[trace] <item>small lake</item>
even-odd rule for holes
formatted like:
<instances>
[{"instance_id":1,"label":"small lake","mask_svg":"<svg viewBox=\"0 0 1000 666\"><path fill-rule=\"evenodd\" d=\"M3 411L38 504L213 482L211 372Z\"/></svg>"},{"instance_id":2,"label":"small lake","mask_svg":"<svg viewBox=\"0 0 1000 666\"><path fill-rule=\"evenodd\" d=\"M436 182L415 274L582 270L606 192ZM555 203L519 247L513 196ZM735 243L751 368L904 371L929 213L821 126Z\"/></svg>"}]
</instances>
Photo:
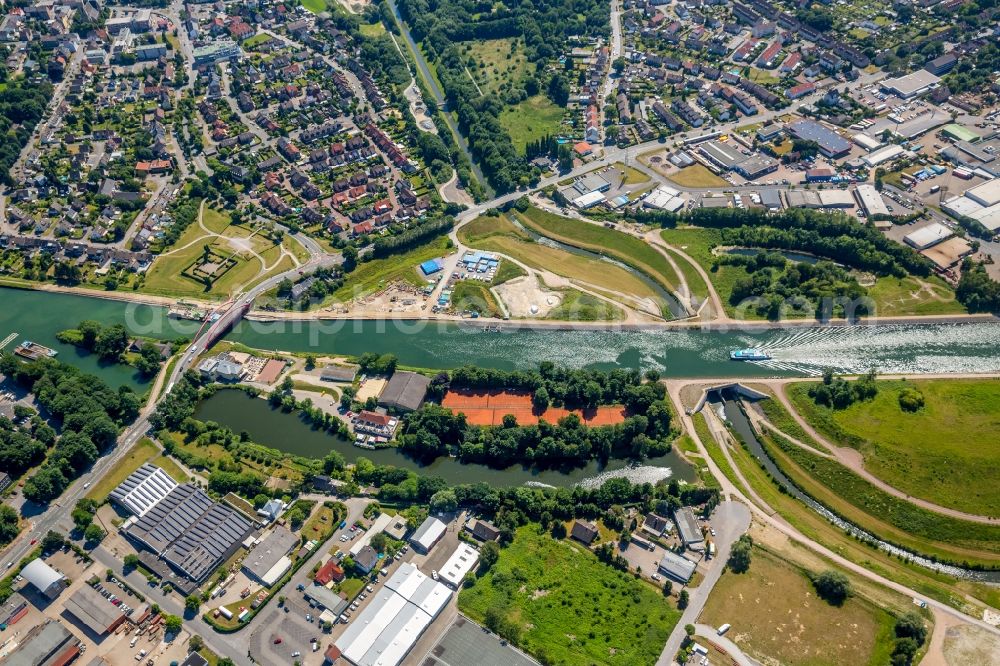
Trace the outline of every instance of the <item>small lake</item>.
<instances>
[{"instance_id":1,"label":"small lake","mask_svg":"<svg viewBox=\"0 0 1000 666\"><path fill-rule=\"evenodd\" d=\"M732 248L721 251L725 254L752 257L765 252L773 252L781 255L791 262L800 263L815 264L821 261L831 261L815 255L808 254L797 252L773 249L753 248Z\"/></svg>"},{"instance_id":2,"label":"small lake","mask_svg":"<svg viewBox=\"0 0 1000 666\"><path fill-rule=\"evenodd\" d=\"M422 476L439 476L450 484L485 482L496 487L531 485L565 486L599 484L613 476L623 476L635 483L646 482L654 483L666 477L692 482L696 477L695 469L674 450L664 456L648 459L640 465L630 466L627 460L612 459L603 467L593 460L582 467L566 470L536 470L517 465L501 470L477 464L463 464L455 459L442 457L424 466L394 448L370 450L357 447L350 442L305 423L298 415L273 408L264 400L235 389L221 389L200 403L194 415L199 420L216 422L236 432L247 431L254 442L291 454L320 459L331 450L338 450L350 464L363 456L380 465L390 465L415 471Z\"/></svg>"}]
</instances>

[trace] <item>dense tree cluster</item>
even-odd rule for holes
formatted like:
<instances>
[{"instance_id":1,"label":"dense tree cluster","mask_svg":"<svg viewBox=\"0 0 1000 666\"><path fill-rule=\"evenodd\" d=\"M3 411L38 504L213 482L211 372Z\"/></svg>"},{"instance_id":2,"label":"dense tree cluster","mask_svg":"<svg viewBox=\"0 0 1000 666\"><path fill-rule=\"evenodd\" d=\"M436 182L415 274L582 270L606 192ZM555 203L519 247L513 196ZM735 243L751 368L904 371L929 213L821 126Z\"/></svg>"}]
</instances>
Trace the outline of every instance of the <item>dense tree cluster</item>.
<instances>
[{"instance_id":1,"label":"dense tree cluster","mask_svg":"<svg viewBox=\"0 0 1000 666\"><path fill-rule=\"evenodd\" d=\"M79 323L76 328L60 331L56 338L67 344L72 344L97 355L104 361L113 362L122 362L124 355L130 344L130 337L125 327L119 324L104 326L99 321L85 320ZM158 372L162 361L159 349L149 341L145 341L140 347L139 353L134 362L135 367L144 375L149 376Z\"/></svg>"},{"instance_id":2,"label":"dense tree cluster","mask_svg":"<svg viewBox=\"0 0 1000 666\"><path fill-rule=\"evenodd\" d=\"M678 213L637 211L630 216L639 223L673 227L680 223L723 230L723 242L728 245L806 252L855 268L871 272L877 275L903 277L908 273L923 277L931 274L932 264L924 257L911 248L891 240L871 225L863 224L843 213L830 213L802 208L791 208L776 214L760 209L751 210L722 208L707 208Z\"/></svg>"},{"instance_id":3,"label":"dense tree cluster","mask_svg":"<svg viewBox=\"0 0 1000 666\"><path fill-rule=\"evenodd\" d=\"M809 396L818 404L836 409L845 409L855 402L871 400L877 395L878 391L874 370L853 381L848 381L840 377L834 377L832 371L828 369L824 371L822 383L811 385L808 391Z\"/></svg>"},{"instance_id":4,"label":"dense tree cluster","mask_svg":"<svg viewBox=\"0 0 1000 666\"><path fill-rule=\"evenodd\" d=\"M159 403L156 410L150 417L150 421L155 429L178 430L184 421L193 415L199 398L199 393L201 384L200 379L196 373L188 371L176 382L172 390Z\"/></svg>"},{"instance_id":5,"label":"dense tree cluster","mask_svg":"<svg viewBox=\"0 0 1000 666\"><path fill-rule=\"evenodd\" d=\"M826 570L812 577L812 581L818 596L834 606L841 606L853 593L852 586L846 575L838 571L832 570Z\"/></svg>"},{"instance_id":6,"label":"dense tree cluster","mask_svg":"<svg viewBox=\"0 0 1000 666\"><path fill-rule=\"evenodd\" d=\"M0 468L16 479L27 470L44 460L46 449L56 441L56 431L36 415L23 419L19 425L5 417L0 417Z\"/></svg>"},{"instance_id":7,"label":"dense tree cluster","mask_svg":"<svg viewBox=\"0 0 1000 666\"><path fill-rule=\"evenodd\" d=\"M430 219L396 235L377 237L373 243L372 258L382 258L390 255L404 252L450 231L455 221L450 216L441 218Z\"/></svg>"},{"instance_id":8,"label":"dense tree cluster","mask_svg":"<svg viewBox=\"0 0 1000 666\"><path fill-rule=\"evenodd\" d=\"M46 460L26 482L23 490L25 498L42 504L60 495L66 487L95 461L101 453L114 445L120 427L133 421L139 413L140 404L138 396L126 385L115 391L96 376L84 374L74 367L46 358L23 364L11 355L5 355L0 361L0 371L34 393L38 401L60 425L60 434Z\"/></svg>"},{"instance_id":9,"label":"dense tree cluster","mask_svg":"<svg viewBox=\"0 0 1000 666\"><path fill-rule=\"evenodd\" d=\"M961 303L971 312L1000 312L1000 283L990 277L982 265L967 259L962 266L961 278L956 289L956 299Z\"/></svg>"},{"instance_id":10,"label":"dense tree cluster","mask_svg":"<svg viewBox=\"0 0 1000 666\"><path fill-rule=\"evenodd\" d=\"M53 92L53 85L46 81L38 81L19 78L7 82L4 88L0 89L0 137L4 137L0 141L0 183L10 186L15 184L10 172L21 151L28 141L35 127L43 115Z\"/></svg>"},{"instance_id":11,"label":"dense tree cluster","mask_svg":"<svg viewBox=\"0 0 1000 666\"><path fill-rule=\"evenodd\" d=\"M954 70L945 76L944 82L952 93L956 94L969 91L980 91L988 88L992 80L993 73L1000 70L1000 47L994 42L987 41L982 47L976 51L974 56L960 59Z\"/></svg>"},{"instance_id":12,"label":"dense tree cluster","mask_svg":"<svg viewBox=\"0 0 1000 666\"><path fill-rule=\"evenodd\" d=\"M737 255L723 255L717 258L717 265L729 265L742 266L748 274L735 280L729 299L731 304L738 305L755 298L757 312L771 319L780 319L786 307L796 311L807 309L815 310L818 318L842 314L846 300L853 306L847 314L851 316L860 316L868 314L866 304L860 300L868 293L847 270L831 262L821 261L814 264L791 262L778 252L761 252L753 256Z\"/></svg>"},{"instance_id":13,"label":"dense tree cluster","mask_svg":"<svg viewBox=\"0 0 1000 666\"><path fill-rule=\"evenodd\" d=\"M747 534L742 534L739 539L733 544L727 564L728 568L735 573L744 573L748 571L750 567L752 558L752 550L753 542L751 537Z\"/></svg>"}]
</instances>

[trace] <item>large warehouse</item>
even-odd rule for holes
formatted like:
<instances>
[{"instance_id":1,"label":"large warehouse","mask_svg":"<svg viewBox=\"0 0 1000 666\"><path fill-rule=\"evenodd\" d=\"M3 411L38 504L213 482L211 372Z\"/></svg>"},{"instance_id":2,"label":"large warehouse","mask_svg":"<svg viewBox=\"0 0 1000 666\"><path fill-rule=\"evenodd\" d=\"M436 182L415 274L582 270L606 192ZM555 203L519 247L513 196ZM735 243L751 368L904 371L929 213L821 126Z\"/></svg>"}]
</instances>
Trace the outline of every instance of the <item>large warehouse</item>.
<instances>
[{"instance_id":1,"label":"large warehouse","mask_svg":"<svg viewBox=\"0 0 1000 666\"><path fill-rule=\"evenodd\" d=\"M135 515L142 516L157 503L173 490L178 484L163 470L157 466L147 463L134 472L109 495L109 499L120 505Z\"/></svg>"},{"instance_id":2,"label":"large warehouse","mask_svg":"<svg viewBox=\"0 0 1000 666\"><path fill-rule=\"evenodd\" d=\"M427 577L412 564L402 563L399 568L372 597L362 612L352 619L351 623L334 644L349 662L358 666L394 666L400 663L422 634L448 602L451 592L446 586Z\"/></svg>"},{"instance_id":3,"label":"large warehouse","mask_svg":"<svg viewBox=\"0 0 1000 666\"><path fill-rule=\"evenodd\" d=\"M191 484L183 484L177 486L137 518L128 519L122 533L155 553L177 571L196 583L200 583L238 548L254 527L253 523L242 514L227 505L213 501L203 490Z\"/></svg>"},{"instance_id":4,"label":"large warehouse","mask_svg":"<svg viewBox=\"0 0 1000 666\"><path fill-rule=\"evenodd\" d=\"M291 568L292 563L288 555L294 547L298 545L300 541L299 537L284 527L278 526L263 538L243 560L242 571L250 578L258 581L266 587L271 587Z\"/></svg>"},{"instance_id":5,"label":"large warehouse","mask_svg":"<svg viewBox=\"0 0 1000 666\"><path fill-rule=\"evenodd\" d=\"M105 598L95 589L88 585L84 585L71 595L65 604L65 610L76 618L96 636L100 636L111 633L125 621L125 615L123 611Z\"/></svg>"},{"instance_id":6,"label":"large warehouse","mask_svg":"<svg viewBox=\"0 0 1000 666\"><path fill-rule=\"evenodd\" d=\"M56 599L66 586L65 577L50 566L40 558L36 558L23 567L20 574L42 594L49 599Z\"/></svg>"}]
</instances>

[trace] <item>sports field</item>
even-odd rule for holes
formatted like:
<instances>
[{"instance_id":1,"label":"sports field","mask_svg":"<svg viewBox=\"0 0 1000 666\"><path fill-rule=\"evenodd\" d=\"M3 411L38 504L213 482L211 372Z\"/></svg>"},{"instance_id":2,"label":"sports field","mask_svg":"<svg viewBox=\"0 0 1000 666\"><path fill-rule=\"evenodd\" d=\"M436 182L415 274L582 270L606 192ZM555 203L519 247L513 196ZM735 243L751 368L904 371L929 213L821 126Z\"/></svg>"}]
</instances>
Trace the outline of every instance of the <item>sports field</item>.
<instances>
[{"instance_id":1,"label":"sports field","mask_svg":"<svg viewBox=\"0 0 1000 666\"><path fill-rule=\"evenodd\" d=\"M601 406L596 408L583 410L570 410L550 406L544 410L539 410L533 407L530 394L498 390L487 391L451 390L442 399L442 406L465 414L470 424L483 426L500 425L505 415L510 414L516 418L519 425L535 424L544 419L548 423L555 423L560 419L572 413L578 415L587 426L613 425L623 422L628 414L623 406Z\"/></svg>"},{"instance_id":2,"label":"sports field","mask_svg":"<svg viewBox=\"0 0 1000 666\"><path fill-rule=\"evenodd\" d=\"M893 486L909 494L945 506L980 515L1000 516L1000 379L932 379L928 380L878 381L879 393L873 400L858 402L841 411L816 405L808 395L809 382L788 386L788 396L805 419L837 445L857 448L863 456L866 469ZM923 395L924 406L915 412L903 411L898 398L904 389L914 389Z\"/></svg>"}]
</instances>

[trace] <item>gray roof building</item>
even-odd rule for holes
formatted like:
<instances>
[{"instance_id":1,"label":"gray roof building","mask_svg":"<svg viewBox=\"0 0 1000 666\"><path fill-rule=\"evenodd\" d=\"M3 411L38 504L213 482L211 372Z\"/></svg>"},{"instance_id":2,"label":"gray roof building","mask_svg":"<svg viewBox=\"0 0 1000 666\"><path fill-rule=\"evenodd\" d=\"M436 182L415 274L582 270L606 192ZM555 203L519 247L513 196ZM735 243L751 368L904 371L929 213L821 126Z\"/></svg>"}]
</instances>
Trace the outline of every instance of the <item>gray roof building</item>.
<instances>
[{"instance_id":1,"label":"gray roof building","mask_svg":"<svg viewBox=\"0 0 1000 666\"><path fill-rule=\"evenodd\" d=\"M300 541L299 537L284 527L277 526L259 543L253 549L243 560L242 571L252 578L268 584L268 574Z\"/></svg>"},{"instance_id":2,"label":"gray roof building","mask_svg":"<svg viewBox=\"0 0 1000 666\"><path fill-rule=\"evenodd\" d=\"M851 143L837 133L812 120L803 119L790 124L786 128L792 136L803 141L813 141L817 143L821 153L828 157L838 157L849 152L851 148Z\"/></svg>"},{"instance_id":3,"label":"gray roof building","mask_svg":"<svg viewBox=\"0 0 1000 666\"><path fill-rule=\"evenodd\" d=\"M350 604L347 600L339 594L321 585L311 585L305 590L304 595L318 605L328 610L335 615L339 615Z\"/></svg>"},{"instance_id":4,"label":"gray roof building","mask_svg":"<svg viewBox=\"0 0 1000 666\"><path fill-rule=\"evenodd\" d=\"M446 524L434 516L429 516L417 529L414 534L410 537L410 543L418 550L423 553L428 553L444 535L446 528Z\"/></svg>"},{"instance_id":5,"label":"gray roof building","mask_svg":"<svg viewBox=\"0 0 1000 666\"><path fill-rule=\"evenodd\" d=\"M235 551L253 528L253 522L228 505L215 502L202 490L191 484L184 484L177 487L124 531L127 536L136 540L157 554L185 576L197 582L204 580L212 571Z\"/></svg>"},{"instance_id":6,"label":"gray roof building","mask_svg":"<svg viewBox=\"0 0 1000 666\"><path fill-rule=\"evenodd\" d=\"M663 557L658 564L658 570L665 575L677 581L685 584L689 582L696 568L696 563L686 558L671 551L666 551Z\"/></svg>"},{"instance_id":7,"label":"gray roof building","mask_svg":"<svg viewBox=\"0 0 1000 666\"><path fill-rule=\"evenodd\" d=\"M73 660L80 652L79 647L79 640L60 622L51 620L34 627L25 634L19 641L16 648L5 657L4 663L13 666L49 666L66 664Z\"/></svg>"},{"instance_id":8,"label":"gray roof building","mask_svg":"<svg viewBox=\"0 0 1000 666\"><path fill-rule=\"evenodd\" d=\"M704 538L693 512L690 507L682 507L674 512L674 519L677 524L681 540L687 546L691 547L703 544Z\"/></svg>"},{"instance_id":9,"label":"gray roof building","mask_svg":"<svg viewBox=\"0 0 1000 666\"><path fill-rule=\"evenodd\" d=\"M428 377L416 373L404 371L396 371L390 379L378 400L379 405L405 411L412 411L418 409L424 400L430 381Z\"/></svg>"},{"instance_id":10,"label":"gray roof building","mask_svg":"<svg viewBox=\"0 0 1000 666\"><path fill-rule=\"evenodd\" d=\"M125 616L121 610L106 599L95 589L87 585L83 585L67 599L64 607L66 612L70 613L91 631L98 636L111 632L121 624Z\"/></svg>"},{"instance_id":11,"label":"gray roof building","mask_svg":"<svg viewBox=\"0 0 1000 666\"><path fill-rule=\"evenodd\" d=\"M369 545L365 545L354 557L354 561L361 570L366 573L370 572L376 565L378 561L378 556L375 550Z\"/></svg>"},{"instance_id":12,"label":"gray roof building","mask_svg":"<svg viewBox=\"0 0 1000 666\"><path fill-rule=\"evenodd\" d=\"M357 372L357 368L352 366L327 365L323 367L320 373L320 379L324 381L339 382L353 382Z\"/></svg>"},{"instance_id":13,"label":"gray roof building","mask_svg":"<svg viewBox=\"0 0 1000 666\"><path fill-rule=\"evenodd\" d=\"M135 515L141 516L171 492L178 484L159 467L146 462L128 477L109 494L109 499L122 506Z\"/></svg>"}]
</instances>

